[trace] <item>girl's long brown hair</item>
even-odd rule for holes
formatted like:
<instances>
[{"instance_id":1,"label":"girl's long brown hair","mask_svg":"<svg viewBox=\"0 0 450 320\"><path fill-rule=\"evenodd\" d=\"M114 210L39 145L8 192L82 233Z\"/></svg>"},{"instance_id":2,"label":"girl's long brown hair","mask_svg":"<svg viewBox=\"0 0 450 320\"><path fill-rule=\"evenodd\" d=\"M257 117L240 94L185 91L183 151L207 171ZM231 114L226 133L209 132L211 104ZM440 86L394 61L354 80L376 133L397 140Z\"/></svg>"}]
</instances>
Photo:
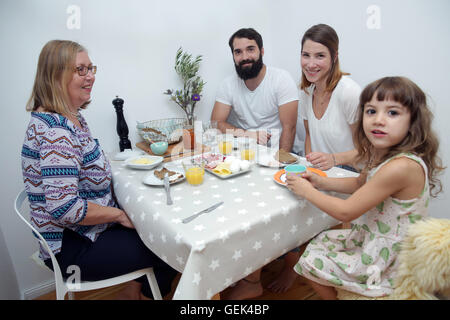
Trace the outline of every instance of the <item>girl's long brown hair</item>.
<instances>
[{"instance_id":1,"label":"girl's long brown hair","mask_svg":"<svg viewBox=\"0 0 450 320\"><path fill-rule=\"evenodd\" d=\"M442 189L442 185L437 176L444 168L441 160L437 154L439 146L439 141L432 128L432 123L433 115L428 107L425 93L413 82L407 78L403 77L386 77L370 83L361 93L359 105L357 127L354 134L354 139L355 146L358 152L358 162L365 163L364 172L378 165L391 157L403 152L411 152L422 158L428 169L428 177L430 185L430 193L434 198ZM365 104L373 99L374 96L378 101L391 100L399 103L408 108L411 115L410 126L406 137L398 144L392 147L386 155L375 163L372 163L373 159L373 147L364 132L363 125L363 113Z\"/></svg>"},{"instance_id":2,"label":"girl's long brown hair","mask_svg":"<svg viewBox=\"0 0 450 320\"><path fill-rule=\"evenodd\" d=\"M307 30L303 36L301 43L302 49L303 51L303 46L306 40L310 40L321 44L328 48L330 53L331 61L331 66L327 80L326 91L332 92L340 80L343 75L349 75L349 73L342 72L340 69L338 52L339 44L339 39L337 34L335 30L331 27L325 24L319 24L311 27ZM302 73L300 88L308 94L307 89L312 84L307 79L303 72Z\"/></svg>"}]
</instances>

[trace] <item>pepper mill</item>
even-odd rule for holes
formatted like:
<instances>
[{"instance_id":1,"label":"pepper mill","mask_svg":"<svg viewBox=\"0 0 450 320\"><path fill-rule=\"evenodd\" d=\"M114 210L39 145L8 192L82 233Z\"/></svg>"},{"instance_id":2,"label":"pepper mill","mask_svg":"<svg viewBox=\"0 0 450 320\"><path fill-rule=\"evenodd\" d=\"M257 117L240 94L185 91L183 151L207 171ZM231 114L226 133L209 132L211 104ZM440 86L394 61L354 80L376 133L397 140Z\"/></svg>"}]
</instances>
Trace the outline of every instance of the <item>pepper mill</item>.
<instances>
[{"instance_id":1,"label":"pepper mill","mask_svg":"<svg viewBox=\"0 0 450 320\"><path fill-rule=\"evenodd\" d=\"M129 132L128 127L123 114L123 106L124 100L120 98L116 95L116 99L113 100L112 103L114 105L117 116L117 127L116 127L120 140L119 142L120 152L124 151L126 149L132 149L130 140L128 138L128 134Z\"/></svg>"}]
</instances>

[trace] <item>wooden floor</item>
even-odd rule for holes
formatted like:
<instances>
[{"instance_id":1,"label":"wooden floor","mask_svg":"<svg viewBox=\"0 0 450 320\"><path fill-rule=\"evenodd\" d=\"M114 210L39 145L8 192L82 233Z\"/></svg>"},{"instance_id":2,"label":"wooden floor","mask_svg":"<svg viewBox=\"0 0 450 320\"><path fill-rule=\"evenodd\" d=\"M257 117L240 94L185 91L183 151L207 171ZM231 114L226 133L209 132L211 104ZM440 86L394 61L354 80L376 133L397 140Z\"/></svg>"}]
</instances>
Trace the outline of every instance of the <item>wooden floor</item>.
<instances>
[{"instance_id":1,"label":"wooden floor","mask_svg":"<svg viewBox=\"0 0 450 320\"><path fill-rule=\"evenodd\" d=\"M259 297L252 300L320 300L320 297L314 293L313 289L308 285L299 277L291 288L287 292L280 294L273 293L265 289L263 293L264 294ZM76 300L114 300L121 289L123 288L124 284L119 285L103 289L75 293L74 295ZM283 266L283 260L275 260L264 268L261 275L261 280L264 287L268 285L278 274ZM172 286L172 290L164 299L170 300L172 298L175 288L179 281L180 275L178 275L174 280ZM56 300L56 292L52 292L35 299L38 300Z\"/></svg>"}]
</instances>

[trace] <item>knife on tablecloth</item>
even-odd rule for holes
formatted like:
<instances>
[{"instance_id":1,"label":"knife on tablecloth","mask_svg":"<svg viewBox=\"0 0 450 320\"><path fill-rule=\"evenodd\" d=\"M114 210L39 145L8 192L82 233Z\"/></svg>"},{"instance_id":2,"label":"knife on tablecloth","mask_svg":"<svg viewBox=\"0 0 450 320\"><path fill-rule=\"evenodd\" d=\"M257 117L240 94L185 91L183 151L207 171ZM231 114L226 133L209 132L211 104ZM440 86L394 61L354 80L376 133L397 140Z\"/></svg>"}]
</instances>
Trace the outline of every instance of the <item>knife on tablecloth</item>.
<instances>
[{"instance_id":1,"label":"knife on tablecloth","mask_svg":"<svg viewBox=\"0 0 450 320\"><path fill-rule=\"evenodd\" d=\"M212 206L197 213L182 220L183 223L187 223L193 220L199 216L205 213L211 212L212 211L220 206L225 202L222 201L218 203L217 203Z\"/></svg>"},{"instance_id":2,"label":"knife on tablecloth","mask_svg":"<svg viewBox=\"0 0 450 320\"><path fill-rule=\"evenodd\" d=\"M166 192L167 200L167 205L172 205L173 203L173 202L170 195L170 186L168 173L165 173L164 178L164 187Z\"/></svg>"}]
</instances>

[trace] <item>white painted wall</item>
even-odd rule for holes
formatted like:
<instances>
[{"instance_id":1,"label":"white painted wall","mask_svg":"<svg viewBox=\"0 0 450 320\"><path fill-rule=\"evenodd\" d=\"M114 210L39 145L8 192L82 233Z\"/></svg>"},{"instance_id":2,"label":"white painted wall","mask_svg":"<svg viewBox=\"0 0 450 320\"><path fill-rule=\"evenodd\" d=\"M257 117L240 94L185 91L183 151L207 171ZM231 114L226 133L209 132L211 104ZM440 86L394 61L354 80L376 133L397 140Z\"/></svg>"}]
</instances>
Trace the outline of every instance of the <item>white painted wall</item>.
<instances>
[{"instance_id":1,"label":"white painted wall","mask_svg":"<svg viewBox=\"0 0 450 320\"><path fill-rule=\"evenodd\" d=\"M299 55L301 38L306 29L317 23L326 23L334 27L340 36L340 57L343 70L349 72L361 86L385 75L403 75L411 78L430 96L435 117L435 128L441 138L441 154L445 164L449 164L450 148L446 140L450 133L447 122L450 117L450 99L448 94L450 75L450 23L447 15L450 11L450 2L446 0L374 0L323 0L319 2L296 0L250 0L244 1L182 0L149 1L139 0L34 0L1 0L0 7L1 70L0 74L1 108L4 119L0 128L3 173L1 182L0 225L4 238L0 237L0 259L8 259L10 253L12 269L0 264L0 279L16 279L21 294L46 282L53 277L51 273L40 269L28 259L35 247L30 248L32 237L13 215L13 198L22 187L20 164L20 152L29 115L25 111L25 104L29 96L35 73L38 56L43 45L50 39L71 39L79 42L88 48L92 60L99 67L91 105L84 113L94 135L98 137L105 151L118 151L118 137L115 130L116 115L111 102L117 94L125 100L124 112L130 131L130 139L133 144L139 141L135 128L136 121L183 116L183 112L161 93L169 88L178 89L180 83L173 69L174 56L179 45L194 55L202 54L204 59L199 73L207 83L196 113L199 119L208 119L213 105L216 89L223 78L234 71L228 41L231 34L241 27L253 27L263 35L266 63L288 70L296 81L300 78ZM450 205L449 192L441 194L431 205L431 215L450 219L447 209ZM80 29L67 29L71 14L65 11L73 4L80 8ZM380 10L380 29L369 29L366 22L374 16L366 11L370 5L377 5ZM0 296L8 294L10 298L20 298L18 294L0 284ZM448 171L442 178L444 189L450 184L450 177Z\"/></svg>"}]
</instances>

